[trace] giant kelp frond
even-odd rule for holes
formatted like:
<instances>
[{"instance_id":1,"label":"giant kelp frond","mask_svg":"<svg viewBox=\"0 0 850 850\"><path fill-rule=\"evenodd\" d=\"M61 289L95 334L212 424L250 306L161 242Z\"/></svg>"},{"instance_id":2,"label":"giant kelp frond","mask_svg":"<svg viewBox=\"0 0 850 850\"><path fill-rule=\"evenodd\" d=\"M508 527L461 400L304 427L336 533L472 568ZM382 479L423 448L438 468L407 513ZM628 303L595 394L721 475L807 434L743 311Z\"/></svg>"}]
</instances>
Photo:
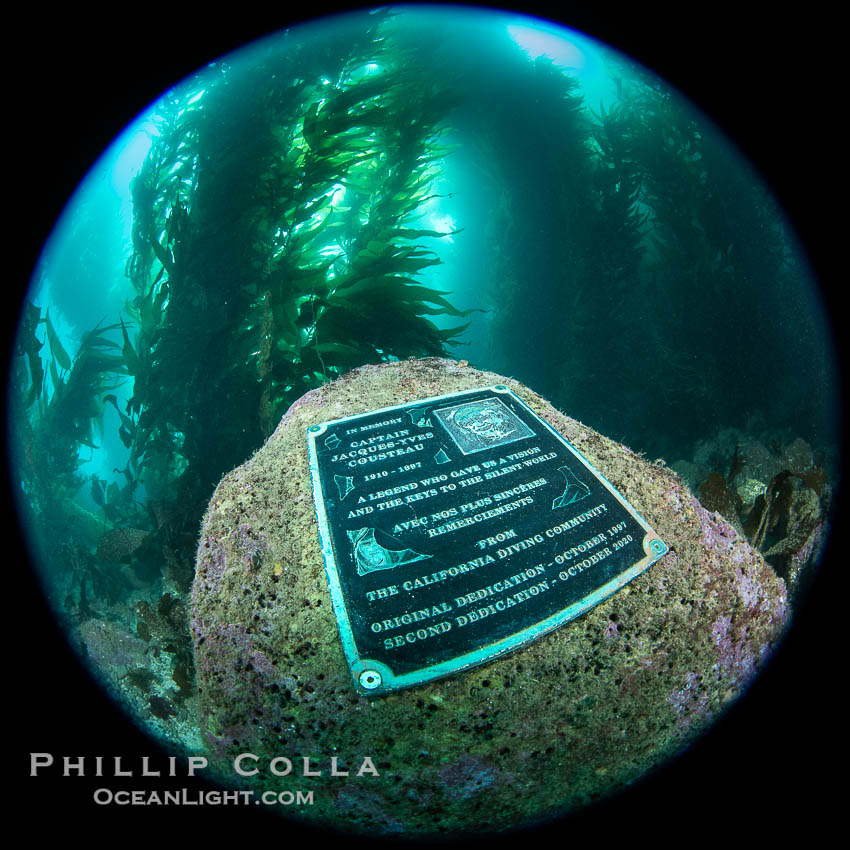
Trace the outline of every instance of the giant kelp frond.
<instances>
[{"instance_id":1,"label":"giant kelp frond","mask_svg":"<svg viewBox=\"0 0 850 850\"><path fill-rule=\"evenodd\" d=\"M604 277L618 284L604 317L608 340L640 337L645 361L628 383L637 387L651 379L653 390L682 423L691 422L696 432L710 416L714 421L733 422L745 406L775 404L766 389L770 365L783 356L782 332L765 319L764 301L780 292L790 293L794 272L787 264L787 250L767 193L720 138L657 77L636 73L630 82L621 86L619 101L594 115L593 137L596 191L601 214L595 240L607 246L597 265ZM745 361L750 384L746 400L729 394L726 382L729 374L739 374ZM630 392L627 382L611 398ZM623 356L617 362L634 362Z\"/></svg>"},{"instance_id":2,"label":"giant kelp frond","mask_svg":"<svg viewBox=\"0 0 850 850\"><path fill-rule=\"evenodd\" d=\"M36 332L41 318L39 308L27 300L24 305L16 345L16 354L26 358L28 373L24 369L20 370L17 381L12 385L17 391L20 399L21 411L19 415L24 416L23 412L40 398L44 382L44 370L40 354L44 342L38 339Z\"/></svg>"},{"instance_id":3,"label":"giant kelp frond","mask_svg":"<svg viewBox=\"0 0 850 850\"><path fill-rule=\"evenodd\" d=\"M58 439L93 447L95 431L100 430L105 396L114 391L123 384L127 373L124 358L117 353L120 349L118 343L92 331L84 337L79 349L68 369L61 372L56 371L51 363L54 386L44 417L44 426L52 436Z\"/></svg>"},{"instance_id":4,"label":"giant kelp frond","mask_svg":"<svg viewBox=\"0 0 850 850\"><path fill-rule=\"evenodd\" d=\"M83 461L82 448L96 449L103 432L104 399L126 382L127 370L119 343L109 336L120 326L97 326L83 335L76 353L72 359L56 332L47 310L42 314L38 307L28 302L24 309L18 341L18 353L26 357L29 374L25 389L19 387L23 400L12 400L18 406L17 417L25 426L19 436L26 441L22 468L27 488L34 499L61 499L61 493L73 492L80 483L75 472ZM44 327L44 339L39 339L38 330Z\"/></svg>"},{"instance_id":5,"label":"giant kelp frond","mask_svg":"<svg viewBox=\"0 0 850 850\"><path fill-rule=\"evenodd\" d=\"M434 231L404 227L428 199L437 164L443 153L439 145L440 125L451 103L446 94L423 85L423 75L414 73L414 58L382 50L382 71L338 86L326 81L305 111L300 132L293 137L299 153L292 166L299 178L278 230L281 246L273 251L262 305L266 329L277 337L276 344L263 346L258 369L267 389L264 399L269 408L269 426L295 394L306 389L319 373L325 380L359 362L415 352L420 344L419 354L442 352L444 344L423 317L430 309L425 300L450 313L450 302L432 292L409 293L417 274L441 261L432 251L402 242L445 235ZM412 346L402 343L389 328L391 323L418 326ZM323 339L335 345L347 340L344 349L327 349L327 357L321 355ZM370 325L364 338L352 331Z\"/></svg>"},{"instance_id":6,"label":"giant kelp frond","mask_svg":"<svg viewBox=\"0 0 850 850\"><path fill-rule=\"evenodd\" d=\"M599 213L596 230L596 240L607 247L605 254L601 259L614 294L621 299L627 299L629 289L634 289L636 267L644 251L643 241L648 231L649 210L642 202L643 181L635 150L638 143L629 113L618 103L607 110L600 105L599 115L594 114L593 137L596 149L593 184Z\"/></svg>"},{"instance_id":7,"label":"giant kelp frond","mask_svg":"<svg viewBox=\"0 0 850 850\"><path fill-rule=\"evenodd\" d=\"M135 382L121 436L131 441L131 465L150 493L163 500L176 479L196 481L199 506L223 471L243 460L274 427L287 406L303 392L359 364L388 358L442 353L464 328L438 329L427 317L441 314L462 317L444 292L419 284L419 275L441 262L434 246L444 234L417 225L446 151L440 140L453 95L429 81L415 47L401 48L383 27L391 15L381 13L342 45L334 33L307 49L293 42L291 50L260 49L250 69L222 62L171 95L158 120L159 134L134 185L134 252L127 269L136 293L121 329L122 353Z\"/></svg>"}]
</instances>

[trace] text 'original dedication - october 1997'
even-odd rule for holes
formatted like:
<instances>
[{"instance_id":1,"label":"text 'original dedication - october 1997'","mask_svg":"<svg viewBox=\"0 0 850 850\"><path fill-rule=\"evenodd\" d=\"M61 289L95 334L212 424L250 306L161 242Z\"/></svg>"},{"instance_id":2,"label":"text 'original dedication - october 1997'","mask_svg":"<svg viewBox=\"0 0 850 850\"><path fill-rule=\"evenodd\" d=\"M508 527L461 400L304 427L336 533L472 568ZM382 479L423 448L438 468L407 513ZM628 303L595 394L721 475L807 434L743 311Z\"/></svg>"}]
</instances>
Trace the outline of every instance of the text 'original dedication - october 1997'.
<instances>
[{"instance_id":1,"label":"text 'original dedication - october 1997'","mask_svg":"<svg viewBox=\"0 0 850 850\"><path fill-rule=\"evenodd\" d=\"M430 398L309 427L309 459L320 538L330 593L346 658L358 693L375 696L461 671L515 649L566 623L611 595L665 554L667 547L621 494L571 445L505 386L497 386Z\"/></svg>"}]
</instances>

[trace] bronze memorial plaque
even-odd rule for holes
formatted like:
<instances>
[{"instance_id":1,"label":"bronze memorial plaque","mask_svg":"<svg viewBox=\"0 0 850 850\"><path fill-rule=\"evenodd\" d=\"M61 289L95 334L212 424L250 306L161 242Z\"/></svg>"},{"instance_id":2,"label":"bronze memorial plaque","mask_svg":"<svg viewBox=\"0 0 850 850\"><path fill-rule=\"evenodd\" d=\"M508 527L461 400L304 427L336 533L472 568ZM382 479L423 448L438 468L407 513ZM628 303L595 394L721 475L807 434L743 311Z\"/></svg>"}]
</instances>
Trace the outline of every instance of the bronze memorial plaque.
<instances>
[{"instance_id":1,"label":"bronze memorial plaque","mask_svg":"<svg viewBox=\"0 0 850 850\"><path fill-rule=\"evenodd\" d=\"M612 594L661 557L668 548L616 489L570 444L505 386L497 386L430 398L313 426L308 431L309 457L319 532L331 597L345 653L358 692L371 696L419 684L490 660L557 628Z\"/></svg>"}]
</instances>

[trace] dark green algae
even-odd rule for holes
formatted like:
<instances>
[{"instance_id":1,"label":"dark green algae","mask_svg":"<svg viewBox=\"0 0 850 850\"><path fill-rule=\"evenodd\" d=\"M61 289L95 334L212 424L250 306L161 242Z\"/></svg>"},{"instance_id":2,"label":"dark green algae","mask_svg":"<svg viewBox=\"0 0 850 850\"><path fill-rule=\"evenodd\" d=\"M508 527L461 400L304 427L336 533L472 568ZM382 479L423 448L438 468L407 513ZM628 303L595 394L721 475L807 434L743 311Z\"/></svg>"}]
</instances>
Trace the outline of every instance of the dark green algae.
<instances>
[{"instance_id":1,"label":"dark green algae","mask_svg":"<svg viewBox=\"0 0 850 850\"><path fill-rule=\"evenodd\" d=\"M512 828L576 810L623 788L686 747L746 688L783 633L787 618L785 583L720 514L707 512L672 470L653 463L552 408L545 400L514 380L447 360L431 358L360 367L294 403L264 447L221 481L209 505L202 527L192 599L192 627L203 736L212 766L226 784L236 783L232 760L240 753L256 754L258 773L242 782L256 789L313 793L313 804L286 813L344 831L423 837L471 835ZM420 398L504 382L584 454L666 541L671 551L621 591L573 621L506 657L433 683L375 698L357 696L344 658L328 592L317 532L307 458L306 428L312 424ZM294 765L288 777L273 776L267 764L282 755ZM367 756L380 774L356 774ZM303 776L304 757L320 777ZM340 771L350 776L331 776L332 757Z\"/></svg>"}]
</instances>

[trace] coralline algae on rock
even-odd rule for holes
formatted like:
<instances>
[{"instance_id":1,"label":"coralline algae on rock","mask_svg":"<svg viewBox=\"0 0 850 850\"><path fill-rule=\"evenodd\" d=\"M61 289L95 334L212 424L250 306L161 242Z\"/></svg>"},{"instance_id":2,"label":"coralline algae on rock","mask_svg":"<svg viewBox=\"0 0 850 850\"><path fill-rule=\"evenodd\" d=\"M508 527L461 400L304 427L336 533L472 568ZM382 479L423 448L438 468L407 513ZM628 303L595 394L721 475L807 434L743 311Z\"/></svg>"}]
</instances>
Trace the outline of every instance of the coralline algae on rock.
<instances>
[{"instance_id":1,"label":"coralline algae on rock","mask_svg":"<svg viewBox=\"0 0 850 850\"><path fill-rule=\"evenodd\" d=\"M570 811L621 788L689 744L748 684L782 634L786 618L786 585L721 515L707 512L670 469L658 466L564 415L519 382L444 359L425 359L361 367L295 402L261 451L222 479L209 505L201 532L192 599L192 626L203 732L213 765L229 780L234 780L233 758L247 752L240 766L257 772L243 781L258 789L314 791L314 805L300 808L301 816L348 831L416 836L453 836L511 828ZM357 696L343 653L324 573L308 467L306 429L314 424L428 397L504 383L578 449L617 488L671 548L667 554L618 593L575 620L497 661L421 686L373 698Z\"/></svg>"}]
</instances>

